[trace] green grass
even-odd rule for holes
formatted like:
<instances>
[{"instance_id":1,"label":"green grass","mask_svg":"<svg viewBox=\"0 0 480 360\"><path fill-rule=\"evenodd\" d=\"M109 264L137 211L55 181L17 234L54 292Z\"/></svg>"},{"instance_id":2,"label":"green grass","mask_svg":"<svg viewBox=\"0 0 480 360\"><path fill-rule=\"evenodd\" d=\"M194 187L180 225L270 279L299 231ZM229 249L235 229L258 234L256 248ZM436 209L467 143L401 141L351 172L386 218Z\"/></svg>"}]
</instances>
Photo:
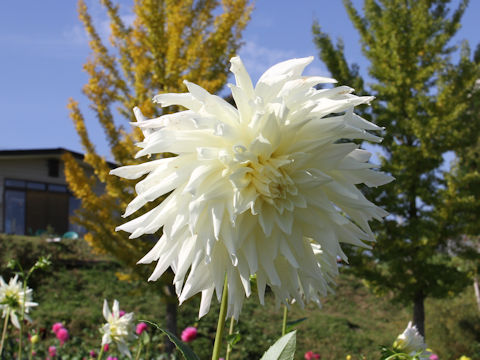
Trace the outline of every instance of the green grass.
<instances>
[{"instance_id":1,"label":"green grass","mask_svg":"<svg viewBox=\"0 0 480 360\"><path fill-rule=\"evenodd\" d=\"M53 344L55 340L50 330L53 322L62 321L71 333L70 352L81 351L84 356L89 349L97 349L100 339L98 329L103 323L102 309L103 299L118 299L123 310L135 313L137 319L147 319L158 323L162 327L165 307L157 284L144 281L128 282L118 280L116 273L122 271L121 266L110 258L91 254L87 245L82 241L71 240L56 244L49 244L38 238L0 236L0 255L2 274L6 280L12 275L3 266L9 259L15 257L28 267L41 255L52 255L53 267L48 271L35 273L29 285L35 291L34 298L40 305L32 311L33 325L36 329L44 328L44 344ZM411 309L390 302L388 297L375 297L359 280L347 275L341 275L335 293L324 299L322 309L312 305L303 310L294 305L289 312L289 320L307 317L298 327L296 359L303 359L304 352L311 350L321 354L323 360L344 359L348 353L355 359L379 359L379 345L390 345L406 326L411 316ZM469 288L459 296L441 300L428 300L426 304L426 318L427 344L443 359L457 359L463 354L480 360L480 316L474 301L473 290ZM236 329L241 333L241 340L234 348L233 359L259 359L261 355L280 335L283 310L275 308L273 299L268 295L266 307L261 307L255 294L246 301ZM219 305L214 301L208 315L201 319L197 319L199 299L195 298L188 301L179 308L178 325L180 331L187 326L198 326L200 337L191 344L201 359L209 359L213 343ZM152 353L160 353L161 344L152 348Z\"/></svg>"}]
</instances>

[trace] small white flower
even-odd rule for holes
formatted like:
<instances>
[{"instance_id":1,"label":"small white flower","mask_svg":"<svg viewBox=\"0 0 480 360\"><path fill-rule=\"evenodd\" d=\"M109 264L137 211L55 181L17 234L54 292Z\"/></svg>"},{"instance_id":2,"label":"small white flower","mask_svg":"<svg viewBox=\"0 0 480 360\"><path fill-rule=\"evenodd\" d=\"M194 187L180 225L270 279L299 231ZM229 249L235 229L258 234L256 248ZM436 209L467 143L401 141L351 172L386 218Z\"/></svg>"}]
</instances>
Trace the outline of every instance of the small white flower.
<instances>
[{"instance_id":1,"label":"small white flower","mask_svg":"<svg viewBox=\"0 0 480 360\"><path fill-rule=\"evenodd\" d=\"M117 346L119 352L131 358L131 354L128 347L128 342L136 338L134 331L135 331L133 313L126 313L120 316L119 304L118 300L114 300L112 310L111 312L106 299L104 300L103 309L103 313L104 317L107 322L102 326L101 331L103 333L102 340L102 346L114 342Z\"/></svg>"},{"instance_id":2,"label":"small white flower","mask_svg":"<svg viewBox=\"0 0 480 360\"><path fill-rule=\"evenodd\" d=\"M427 347L424 341L424 339L419 333L416 327L412 323L410 320L407 327L402 334L398 336L394 343L394 347L395 349L406 353L412 356L418 353L421 360L426 360L430 358L431 352L427 351Z\"/></svg>"},{"instance_id":3,"label":"small white flower","mask_svg":"<svg viewBox=\"0 0 480 360\"><path fill-rule=\"evenodd\" d=\"M192 83L185 81L189 92L181 94L162 94L155 96L154 101L164 106L179 106L189 109L147 121L137 107L134 111L145 138L136 157L173 152L179 156L153 160L140 165L127 166L112 170L112 174L133 180L147 174L136 186L137 197L128 205L124 216L129 216L146 204L168 194L161 204L145 214L117 228L131 233L131 239L163 229L163 234L151 251L139 263L158 262L149 280L157 280L170 266L175 273L174 282L180 303L201 291L200 317L208 312L214 291L220 300L226 274L228 282L228 316L238 317L245 297L251 295L249 276L256 275L259 298L263 304L266 285L271 288L278 301L287 303L294 299L303 306L303 300L319 302L319 296L326 294L332 277L337 271L336 257L346 258L340 247L341 242L365 247L364 241L375 241L368 222L373 219L381 220L387 213L366 199L355 185L378 186L391 181L392 177L373 170L373 165L368 163L371 154L348 140L357 139L377 142L382 140L370 132L381 129L353 113L354 106L370 102L374 98L354 96L348 86L320 89L314 87L320 83L335 83L334 79L302 76L303 70L314 58L294 59L277 64L265 72L254 87L240 58L234 57L231 62L237 85L229 85L236 107Z\"/></svg>"},{"instance_id":4,"label":"small white flower","mask_svg":"<svg viewBox=\"0 0 480 360\"><path fill-rule=\"evenodd\" d=\"M27 315L31 308L36 306L39 304L32 301L32 294L33 290L27 287L25 291L23 289L23 284L18 279L18 275L14 275L16 277L10 278L8 285L0 275L0 309L2 312L2 319L9 315L12 323L15 327L20 328L19 315L21 318L22 311L22 307L24 307L24 316L26 320L31 321L30 317Z\"/></svg>"}]
</instances>

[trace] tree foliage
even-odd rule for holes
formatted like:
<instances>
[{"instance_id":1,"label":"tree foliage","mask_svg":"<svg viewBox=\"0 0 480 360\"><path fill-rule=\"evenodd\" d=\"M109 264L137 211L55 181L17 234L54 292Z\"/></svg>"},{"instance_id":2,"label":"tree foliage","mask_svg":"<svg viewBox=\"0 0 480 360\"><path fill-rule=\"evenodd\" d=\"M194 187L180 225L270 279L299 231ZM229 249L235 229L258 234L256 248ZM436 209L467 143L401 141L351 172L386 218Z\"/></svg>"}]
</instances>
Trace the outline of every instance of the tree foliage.
<instances>
[{"instance_id":1,"label":"tree foliage","mask_svg":"<svg viewBox=\"0 0 480 360\"><path fill-rule=\"evenodd\" d=\"M184 91L183 79L195 82L214 94L222 88L227 79L229 59L236 54L241 44L241 35L249 19L252 8L246 0L178 0L135 0L133 7L134 20L132 24L126 24L120 13L120 8L110 0L101 0L110 22L110 33L109 44L105 43L94 23L83 0L78 1L78 13L90 40L91 55L83 67L90 78L83 90L97 119L103 128L114 162L120 166L138 163L133 157L136 151L134 143L143 139L139 129L127 132L117 119L135 121L132 108L137 105L148 118L162 115L162 110L152 104L151 98L158 93ZM85 153L85 162L95 170L92 176L70 156L65 156L65 173L70 188L76 197L81 199L82 206L77 212L75 221L87 229L86 239L95 250L111 254L129 269L133 269L145 276L152 269L134 265L153 245L148 241L128 238L125 232L116 232L115 228L124 221L120 216L134 196L134 183L108 174L111 168L105 158L98 154L88 134L83 113L75 100L70 99L68 108Z\"/></svg>"},{"instance_id":2,"label":"tree foliage","mask_svg":"<svg viewBox=\"0 0 480 360\"><path fill-rule=\"evenodd\" d=\"M472 279L478 309L480 310L480 224L478 220L480 216L480 132L477 127L472 127L469 136L471 145L465 147L457 151L455 161L450 171L446 176L446 185L443 196L445 203L442 215L454 236L450 244L450 251L460 255L459 266L467 272ZM470 102L469 117L473 123L480 123L480 80L476 80L476 87L477 91L473 94ZM476 56L475 61L480 64L480 56ZM480 55L480 45L475 54Z\"/></svg>"},{"instance_id":3,"label":"tree foliage","mask_svg":"<svg viewBox=\"0 0 480 360\"><path fill-rule=\"evenodd\" d=\"M357 92L373 94L377 98L363 114L376 124L386 128L381 146L381 168L394 176L397 180L377 190L371 191L369 195L390 213L382 224L376 224L377 242L372 249L361 254L350 251L351 269L366 281L377 294L392 293L396 300L414 305L414 321L421 332L424 333L424 299L428 297L443 297L461 290L466 285L466 275L457 269L447 248L448 242L458 229L451 226L443 214L447 203L444 196L445 180L442 169L445 153L451 151L460 152L473 141L472 132L478 131L480 123L472 118L469 109L475 90L475 81L480 75L478 64L472 60L468 44L464 43L460 50L450 42L460 27L460 20L468 4L467 0L461 1L458 7L452 11L447 0L365 0L362 14L355 8L350 0L344 0L345 9L360 35L363 54L370 63L368 72L371 82L366 86L357 66L349 64L345 58L343 43L334 45L329 36L322 31L318 22L313 25L314 40L320 51L320 56L339 83L356 86ZM458 56L457 62L451 59Z\"/></svg>"}]
</instances>

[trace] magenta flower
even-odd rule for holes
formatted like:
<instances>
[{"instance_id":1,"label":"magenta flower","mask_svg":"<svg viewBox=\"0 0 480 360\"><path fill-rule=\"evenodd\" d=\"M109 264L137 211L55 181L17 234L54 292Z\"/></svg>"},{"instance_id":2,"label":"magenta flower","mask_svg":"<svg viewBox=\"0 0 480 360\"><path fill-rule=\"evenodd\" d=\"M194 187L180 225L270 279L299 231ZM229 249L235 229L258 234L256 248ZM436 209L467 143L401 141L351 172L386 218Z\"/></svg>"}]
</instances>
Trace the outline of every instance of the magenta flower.
<instances>
[{"instance_id":1,"label":"magenta flower","mask_svg":"<svg viewBox=\"0 0 480 360\"><path fill-rule=\"evenodd\" d=\"M148 327L146 323L142 322L141 322L136 325L136 333L137 335L141 335L144 331L146 331Z\"/></svg>"},{"instance_id":2,"label":"magenta flower","mask_svg":"<svg viewBox=\"0 0 480 360\"><path fill-rule=\"evenodd\" d=\"M109 360L118 360L118 358L116 357L112 357L110 356L106 359Z\"/></svg>"},{"instance_id":3,"label":"magenta flower","mask_svg":"<svg viewBox=\"0 0 480 360\"><path fill-rule=\"evenodd\" d=\"M110 344L106 343L103 348L103 351L106 352L109 350L109 345Z\"/></svg>"},{"instance_id":4,"label":"magenta flower","mask_svg":"<svg viewBox=\"0 0 480 360\"><path fill-rule=\"evenodd\" d=\"M59 341L61 346L69 339L69 335L68 330L62 327L56 332L56 336Z\"/></svg>"},{"instance_id":5,"label":"magenta flower","mask_svg":"<svg viewBox=\"0 0 480 360\"><path fill-rule=\"evenodd\" d=\"M120 317L124 316L126 312L124 310L120 310L119 313L119 317Z\"/></svg>"},{"instance_id":6,"label":"magenta flower","mask_svg":"<svg viewBox=\"0 0 480 360\"><path fill-rule=\"evenodd\" d=\"M317 353L312 352L314 351L309 351L305 353L304 358L307 360L320 359L320 355Z\"/></svg>"},{"instance_id":7,"label":"magenta flower","mask_svg":"<svg viewBox=\"0 0 480 360\"><path fill-rule=\"evenodd\" d=\"M89 355L91 358L95 358L97 357L97 353L93 350L92 349L89 353Z\"/></svg>"},{"instance_id":8,"label":"magenta flower","mask_svg":"<svg viewBox=\"0 0 480 360\"><path fill-rule=\"evenodd\" d=\"M181 335L181 337L182 341L186 342L190 342L194 340L197 336L197 329L194 327L188 327L184 329Z\"/></svg>"},{"instance_id":9,"label":"magenta flower","mask_svg":"<svg viewBox=\"0 0 480 360\"><path fill-rule=\"evenodd\" d=\"M56 357L57 353L56 352L56 347L54 346L50 346L48 349L49 354L52 358Z\"/></svg>"},{"instance_id":10,"label":"magenta flower","mask_svg":"<svg viewBox=\"0 0 480 360\"><path fill-rule=\"evenodd\" d=\"M431 354L429 358L429 360L439 360L439 358L437 354Z\"/></svg>"},{"instance_id":11,"label":"magenta flower","mask_svg":"<svg viewBox=\"0 0 480 360\"><path fill-rule=\"evenodd\" d=\"M63 328L63 324L60 322L58 322L54 324L53 323L52 330L55 334L59 331L57 330L59 330Z\"/></svg>"}]
</instances>

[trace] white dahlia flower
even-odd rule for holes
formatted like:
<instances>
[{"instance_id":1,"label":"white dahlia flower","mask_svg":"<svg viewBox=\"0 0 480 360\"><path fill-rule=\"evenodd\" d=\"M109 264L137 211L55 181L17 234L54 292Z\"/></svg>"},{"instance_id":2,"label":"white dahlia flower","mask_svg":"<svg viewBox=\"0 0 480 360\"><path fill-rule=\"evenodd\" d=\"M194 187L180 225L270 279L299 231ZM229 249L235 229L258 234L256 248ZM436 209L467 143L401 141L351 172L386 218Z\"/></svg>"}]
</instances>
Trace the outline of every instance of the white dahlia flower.
<instances>
[{"instance_id":1,"label":"white dahlia flower","mask_svg":"<svg viewBox=\"0 0 480 360\"><path fill-rule=\"evenodd\" d=\"M14 275L16 277L10 278L8 285L0 275L0 309L2 312L2 318L6 318L7 314L10 318L12 323L16 328L20 328L19 315L21 318L22 310L22 306L24 309L24 318L29 321L32 321L28 315L29 309L38 305L38 304L32 301L32 294L33 290L27 287L24 291L22 282L18 281L18 275Z\"/></svg>"},{"instance_id":2,"label":"white dahlia flower","mask_svg":"<svg viewBox=\"0 0 480 360\"><path fill-rule=\"evenodd\" d=\"M393 180L390 176L374 171L368 161L371 154L345 139L358 139L379 142L380 138L367 131L381 129L353 113L353 107L371 101L373 97L359 97L352 94L353 89L343 86L327 89L315 89L318 83L335 83L334 79L301 76L303 70L314 58L294 59L277 64L265 72L254 87L239 57L233 57L231 62L237 85L229 85L237 107L185 80L189 93L156 95L153 100L163 106L179 105L189 110L145 120L138 107L134 111L145 138L136 157L169 152L178 156L149 161L143 164L121 167L111 173L131 180L149 174L135 186L138 196L128 205L124 217L129 216L146 204L168 193L165 200L151 211L116 228L131 233L131 239L163 229L163 234L155 246L139 263L158 262L149 280L157 280L170 266L175 273L174 281L180 302L201 291L200 317L208 312L214 290L220 300L226 274L228 281L228 314L238 318L245 296L250 296L250 276L256 274L259 298L263 304L266 284L271 288L279 301L287 303L294 299L303 305L302 295L308 301L316 301L327 292L329 279L336 271L336 257L346 258L340 247L341 242L362 246L364 241L374 241L368 222L373 218L380 220L387 213L367 200L355 185L379 186ZM313 252L321 248L322 254Z\"/></svg>"},{"instance_id":3,"label":"white dahlia flower","mask_svg":"<svg viewBox=\"0 0 480 360\"><path fill-rule=\"evenodd\" d=\"M103 333L102 342L102 346L114 342L118 348L119 352L130 358L132 357L128 347L128 342L136 338L135 333L135 327L133 318L134 314L130 313L121 314L119 308L119 302L114 299L112 310L111 312L106 299L104 300L103 309L103 313L104 317L107 322L102 326L101 331Z\"/></svg>"},{"instance_id":4,"label":"white dahlia flower","mask_svg":"<svg viewBox=\"0 0 480 360\"><path fill-rule=\"evenodd\" d=\"M412 325L412 322L410 321L407 327L402 334L398 336L394 343L394 348L407 354L413 357L413 356L418 355L421 360L426 360L430 358L431 352L427 350L427 346L424 341L424 339L417 330L416 326Z\"/></svg>"}]
</instances>

